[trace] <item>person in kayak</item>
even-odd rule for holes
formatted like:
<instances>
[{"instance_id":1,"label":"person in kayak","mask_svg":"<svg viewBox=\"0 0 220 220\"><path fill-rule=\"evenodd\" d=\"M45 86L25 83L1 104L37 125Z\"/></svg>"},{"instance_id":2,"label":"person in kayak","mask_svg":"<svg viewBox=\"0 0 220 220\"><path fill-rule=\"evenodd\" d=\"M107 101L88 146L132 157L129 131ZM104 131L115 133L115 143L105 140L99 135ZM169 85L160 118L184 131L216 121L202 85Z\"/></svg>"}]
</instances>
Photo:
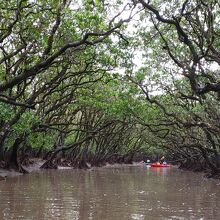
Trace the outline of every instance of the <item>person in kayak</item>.
<instances>
[{"instance_id":1,"label":"person in kayak","mask_svg":"<svg viewBox=\"0 0 220 220\"><path fill-rule=\"evenodd\" d=\"M151 163L149 159L146 161L146 165L152 164Z\"/></svg>"},{"instance_id":2,"label":"person in kayak","mask_svg":"<svg viewBox=\"0 0 220 220\"><path fill-rule=\"evenodd\" d=\"M165 158L166 157L162 156L159 161L160 165L161 164L167 163L165 162Z\"/></svg>"}]
</instances>

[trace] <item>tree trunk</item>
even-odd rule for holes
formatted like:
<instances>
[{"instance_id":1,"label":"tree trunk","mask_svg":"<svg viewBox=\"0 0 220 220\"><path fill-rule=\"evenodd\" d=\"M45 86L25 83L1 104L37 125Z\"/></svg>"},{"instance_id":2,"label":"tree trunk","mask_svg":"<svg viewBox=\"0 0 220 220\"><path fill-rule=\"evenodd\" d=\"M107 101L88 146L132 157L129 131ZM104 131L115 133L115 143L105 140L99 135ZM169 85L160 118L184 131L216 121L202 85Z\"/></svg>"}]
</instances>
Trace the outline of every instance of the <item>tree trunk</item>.
<instances>
[{"instance_id":1,"label":"tree trunk","mask_svg":"<svg viewBox=\"0 0 220 220\"><path fill-rule=\"evenodd\" d=\"M29 173L21 164L18 159L18 151L19 147L23 140L23 138L16 138L16 139L12 147L9 152L9 158L7 162L6 168L10 169L14 169L16 171L24 173Z\"/></svg>"}]
</instances>

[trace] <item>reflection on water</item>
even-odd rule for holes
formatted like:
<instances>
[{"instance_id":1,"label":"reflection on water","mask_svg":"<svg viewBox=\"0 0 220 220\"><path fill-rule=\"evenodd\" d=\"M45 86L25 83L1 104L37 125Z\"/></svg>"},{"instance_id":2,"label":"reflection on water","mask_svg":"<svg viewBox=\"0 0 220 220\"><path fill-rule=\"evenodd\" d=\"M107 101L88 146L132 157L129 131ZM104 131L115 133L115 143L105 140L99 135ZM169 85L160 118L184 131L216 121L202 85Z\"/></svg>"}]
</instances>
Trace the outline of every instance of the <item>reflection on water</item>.
<instances>
[{"instance_id":1,"label":"reflection on water","mask_svg":"<svg viewBox=\"0 0 220 220\"><path fill-rule=\"evenodd\" d=\"M216 220L220 219L220 182L217 180L204 179L201 174L181 171L174 168L150 168L129 166L131 167L112 167L98 168L90 171L76 170L71 170L45 171L28 175L11 178L5 181L0 182L0 219L4 220L13 219L42 220L46 219L55 220L59 219L64 220L130 220L160 220L176 219L180 220L185 219Z\"/></svg>"}]
</instances>

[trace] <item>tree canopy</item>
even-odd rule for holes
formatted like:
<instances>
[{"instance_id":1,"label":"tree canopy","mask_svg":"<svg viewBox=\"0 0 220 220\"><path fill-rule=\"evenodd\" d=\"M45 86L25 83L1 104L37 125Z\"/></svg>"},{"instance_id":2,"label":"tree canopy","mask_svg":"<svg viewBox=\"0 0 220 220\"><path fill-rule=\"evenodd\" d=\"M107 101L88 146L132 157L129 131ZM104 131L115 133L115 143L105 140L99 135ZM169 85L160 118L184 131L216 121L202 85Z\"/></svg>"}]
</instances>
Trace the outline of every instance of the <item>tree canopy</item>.
<instances>
[{"instance_id":1,"label":"tree canopy","mask_svg":"<svg viewBox=\"0 0 220 220\"><path fill-rule=\"evenodd\" d=\"M59 0L55 1L27 0L0 1L0 17L1 21L0 36L0 159L2 167L11 167L25 172L23 166L31 157L44 157L46 161L41 168L55 168L60 164L87 169L89 163L93 166L98 166L108 162L124 162L129 163L136 159L155 158L164 155L170 162L177 162L184 168L200 170L208 170L211 175L220 174L219 102L220 93L219 66L220 62L219 25L220 18L218 1L188 0L177 1L143 0L123 1L115 0L111 1L87 0L83 1Z\"/></svg>"}]
</instances>

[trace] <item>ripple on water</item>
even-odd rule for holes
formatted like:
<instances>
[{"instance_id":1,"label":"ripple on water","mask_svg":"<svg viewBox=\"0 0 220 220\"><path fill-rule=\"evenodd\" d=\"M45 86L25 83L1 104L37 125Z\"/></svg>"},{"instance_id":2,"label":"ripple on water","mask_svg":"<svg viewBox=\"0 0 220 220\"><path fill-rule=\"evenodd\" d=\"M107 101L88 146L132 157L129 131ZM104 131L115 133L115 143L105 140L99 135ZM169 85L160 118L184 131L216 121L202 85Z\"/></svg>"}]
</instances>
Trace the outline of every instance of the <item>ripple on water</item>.
<instances>
[{"instance_id":1,"label":"ripple on water","mask_svg":"<svg viewBox=\"0 0 220 220\"><path fill-rule=\"evenodd\" d=\"M106 168L99 168L92 171L68 170L46 171L29 175L15 177L0 183L0 219L4 220L13 219L42 220L46 219L77 220L120 220L137 219L162 220L183 219L218 220L220 215L220 196L219 181L202 179L202 175L189 172L180 171L174 168L170 169L149 169L141 167L110 167Z\"/></svg>"}]
</instances>

